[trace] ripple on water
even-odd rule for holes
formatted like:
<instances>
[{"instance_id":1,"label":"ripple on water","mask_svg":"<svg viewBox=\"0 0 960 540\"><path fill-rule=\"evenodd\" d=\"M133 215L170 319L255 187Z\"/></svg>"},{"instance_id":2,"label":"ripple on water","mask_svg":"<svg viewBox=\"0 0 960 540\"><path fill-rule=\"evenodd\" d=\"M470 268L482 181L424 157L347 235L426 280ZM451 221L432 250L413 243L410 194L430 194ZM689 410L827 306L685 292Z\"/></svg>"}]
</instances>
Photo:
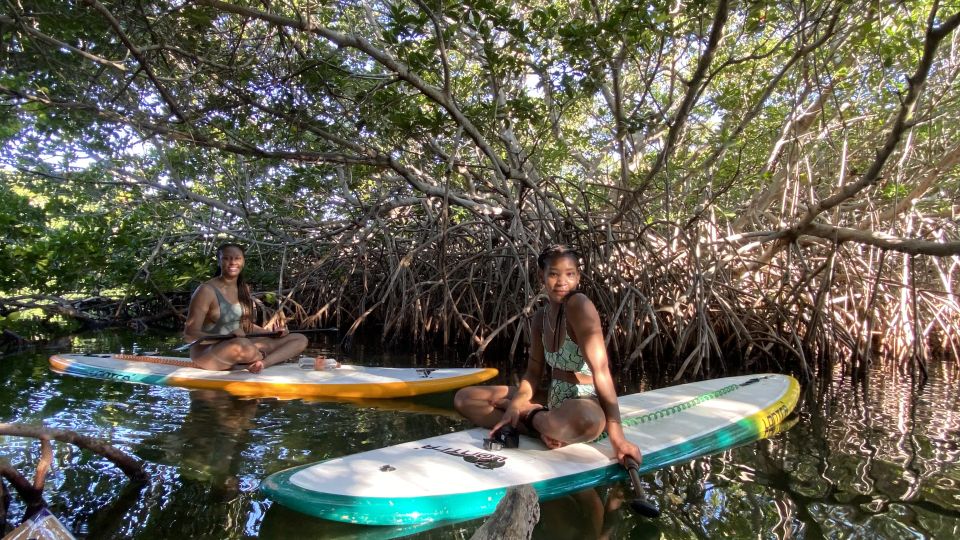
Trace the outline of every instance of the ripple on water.
<instances>
[{"instance_id":1,"label":"ripple on water","mask_svg":"<svg viewBox=\"0 0 960 540\"><path fill-rule=\"evenodd\" d=\"M366 529L342 527L278 508L256 490L265 475L284 468L462 429L469 426L451 412L452 394L427 400L366 403L236 398L223 393L126 384L57 375L47 370L46 353L6 357L0 367L6 391L0 394L0 421L40 423L102 438L145 461L152 481L135 488L111 462L66 444L57 444L45 494L57 514L79 535L93 538L290 537L291 531L319 538L370 534ZM930 364L931 382L914 394L911 380L879 363L864 388L838 376L821 395L805 394L795 427L774 438L644 476L649 494L665 511L655 524L620 511L608 516L611 537L710 538L960 538L960 393L956 392L960 378L956 366ZM555 531L588 531L589 512L574 499L542 503L544 515L535 537L552 539ZM170 338L100 334L76 343L90 351L129 349L134 342L145 349L165 347ZM29 476L39 456L39 444L27 438L0 438L0 454ZM420 533L415 538L468 537L479 521ZM619 486L594 491L603 503L625 496ZM397 356L370 362L400 364L406 360ZM23 512L14 496L11 515Z\"/></svg>"}]
</instances>

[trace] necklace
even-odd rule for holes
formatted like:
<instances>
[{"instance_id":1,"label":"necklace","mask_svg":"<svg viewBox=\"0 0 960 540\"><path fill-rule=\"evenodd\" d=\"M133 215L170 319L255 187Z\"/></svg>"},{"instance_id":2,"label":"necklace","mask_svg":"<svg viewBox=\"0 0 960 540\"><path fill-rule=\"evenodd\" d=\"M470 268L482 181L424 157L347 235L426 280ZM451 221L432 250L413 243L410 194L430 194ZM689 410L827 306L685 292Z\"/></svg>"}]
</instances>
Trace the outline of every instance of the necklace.
<instances>
[{"instance_id":1,"label":"necklace","mask_svg":"<svg viewBox=\"0 0 960 540\"><path fill-rule=\"evenodd\" d=\"M556 343L557 340L557 331L561 326L563 320L563 316L562 307L558 314L558 322L555 328L550 322L549 309L549 305L544 312L545 325L549 330Z\"/></svg>"}]
</instances>

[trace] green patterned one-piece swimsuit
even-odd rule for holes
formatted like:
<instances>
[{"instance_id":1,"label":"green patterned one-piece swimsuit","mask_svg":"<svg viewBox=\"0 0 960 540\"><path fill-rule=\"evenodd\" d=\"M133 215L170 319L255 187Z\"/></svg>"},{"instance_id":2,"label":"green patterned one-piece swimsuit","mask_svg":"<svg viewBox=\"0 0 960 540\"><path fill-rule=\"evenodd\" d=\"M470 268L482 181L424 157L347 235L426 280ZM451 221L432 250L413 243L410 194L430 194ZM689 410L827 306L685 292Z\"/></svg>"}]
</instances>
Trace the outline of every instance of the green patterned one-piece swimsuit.
<instances>
[{"instance_id":1,"label":"green patterned one-piece swimsuit","mask_svg":"<svg viewBox=\"0 0 960 540\"><path fill-rule=\"evenodd\" d=\"M592 373L577 344L567 335L557 352L550 352L546 350L546 344L544 344L544 353L546 362L551 368L580 373L592 377ZM597 393L594 384L575 384L565 381L551 379L548 395L548 407L552 409L558 407L567 399L580 398L597 398Z\"/></svg>"}]
</instances>

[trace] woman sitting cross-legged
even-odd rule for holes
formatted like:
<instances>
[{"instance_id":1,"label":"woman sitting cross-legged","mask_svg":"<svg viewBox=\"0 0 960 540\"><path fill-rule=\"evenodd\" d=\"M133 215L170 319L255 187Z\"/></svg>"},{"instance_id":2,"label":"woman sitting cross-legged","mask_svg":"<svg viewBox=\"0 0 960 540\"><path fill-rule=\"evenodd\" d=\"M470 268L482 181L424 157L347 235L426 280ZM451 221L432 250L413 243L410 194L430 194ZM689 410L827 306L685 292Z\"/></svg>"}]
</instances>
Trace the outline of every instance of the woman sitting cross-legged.
<instances>
[{"instance_id":1,"label":"woman sitting cross-legged","mask_svg":"<svg viewBox=\"0 0 960 540\"><path fill-rule=\"evenodd\" d=\"M545 249L538 258L539 271L549 303L534 315L532 323L532 341L527 368L518 388L503 386L475 386L462 389L455 395L455 407L463 415L477 425L490 428L493 439L504 426L510 426L530 436L538 436L548 448L552 449L575 443L592 441L606 431L618 460L622 463L628 455L639 463L641 459L639 448L624 438L617 398L609 366L599 315L592 301L578 289L580 278L577 253L566 246L556 245ZM533 394L542 376L545 363L551 367L551 379L546 406L533 402Z\"/></svg>"},{"instance_id":2,"label":"woman sitting cross-legged","mask_svg":"<svg viewBox=\"0 0 960 540\"><path fill-rule=\"evenodd\" d=\"M242 272L245 263L244 250L236 244L224 244L217 249L218 271L216 276L200 285L194 293L190 303L183 333L185 341L190 342L208 335L233 335L230 339L197 343L190 348L190 356L195 366L204 369L220 371L242 366L255 374L267 367L297 356L306 348L308 341L304 334L290 333L284 329L279 337L247 337L247 334L269 332L250 321L253 310L253 301L248 285L243 281Z\"/></svg>"}]
</instances>

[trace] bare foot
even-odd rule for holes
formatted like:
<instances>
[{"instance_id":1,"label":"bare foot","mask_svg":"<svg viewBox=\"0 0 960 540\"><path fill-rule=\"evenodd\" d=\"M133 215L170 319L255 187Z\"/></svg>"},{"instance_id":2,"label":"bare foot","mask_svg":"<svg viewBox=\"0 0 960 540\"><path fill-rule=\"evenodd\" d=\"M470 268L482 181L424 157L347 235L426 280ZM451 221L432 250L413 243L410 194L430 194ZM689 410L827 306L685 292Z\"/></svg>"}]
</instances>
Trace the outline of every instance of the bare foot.
<instances>
[{"instance_id":1,"label":"bare foot","mask_svg":"<svg viewBox=\"0 0 960 540\"><path fill-rule=\"evenodd\" d=\"M260 373L264 369L264 365L261 360L257 360L247 365L247 370L255 374Z\"/></svg>"},{"instance_id":2,"label":"bare foot","mask_svg":"<svg viewBox=\"0 0 960 540\"><path fill-rule=\"evenodd\" d=\"M539 404L532 404L529 408L521 412L521 423L522 429L526 434L539 437L544 444L549 449L555 449L563 447L568 444L564 441L554 438L540 432L533 426L532 415L538 411L542 411L546 414L549 414L549 410L546 406Z\"/></svg>"},{"instance_id":3,"label":"bare foot","mask_svg":"<svg viewBox=\"0 0 960 540\"><path fill-rule=\"evenodd\" d=\"M555 439L546 435L541 434L540 438L544 444L549 449L557 449L565 446L568 444L560 440Z\"/></svg>"}]
</instances>

